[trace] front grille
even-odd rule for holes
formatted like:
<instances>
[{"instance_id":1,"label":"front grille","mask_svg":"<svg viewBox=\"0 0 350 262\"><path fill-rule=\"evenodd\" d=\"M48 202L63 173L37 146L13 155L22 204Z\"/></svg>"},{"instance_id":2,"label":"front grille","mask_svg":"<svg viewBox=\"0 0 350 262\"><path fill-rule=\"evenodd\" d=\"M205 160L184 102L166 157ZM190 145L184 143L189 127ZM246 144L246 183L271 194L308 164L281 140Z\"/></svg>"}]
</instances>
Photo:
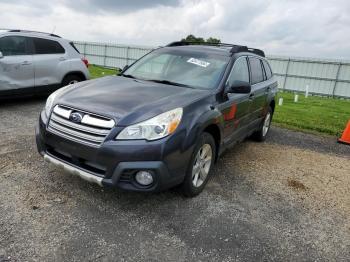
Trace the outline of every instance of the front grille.
<instances>
[{"instance_id":1,"label":"front grille","mask_svg":"<svg viewBox=\"0 0 350 262\"><path fill-rule=\"evenodd\" d=\"M90 113L79 110L74 109L64 106L58 105L53 109L48 126L48 129L50 132L62 137L81 143L86 144L97 147L103 142L115 124L114 120L103 117ZM75 119L70 116L74 113L78 113L78 115L82 119Z\"/></svg>"}]
</instances>

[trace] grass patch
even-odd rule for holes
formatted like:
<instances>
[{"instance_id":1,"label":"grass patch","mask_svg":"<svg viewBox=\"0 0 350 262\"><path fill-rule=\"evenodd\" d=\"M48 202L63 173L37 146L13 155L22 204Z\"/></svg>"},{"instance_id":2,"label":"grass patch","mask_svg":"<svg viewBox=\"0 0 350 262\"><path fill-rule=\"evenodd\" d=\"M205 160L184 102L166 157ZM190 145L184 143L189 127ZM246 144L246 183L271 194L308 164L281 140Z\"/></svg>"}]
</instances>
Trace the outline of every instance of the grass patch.
<instances>
[{"instance_id":1,"label":"grass patch","mask_svg":"<svg viewBox=\"0 0 350 262\"><path fill-rule=\"evenodd\" d=\"M280 92L278 98L282 96L284 100L282 106L276 105L275 116L274 114L273 122L275 125L290 129L315 133L321 133L331 135L340 136L347 122L350 118L350 100L343 100L324 97L310 96L306 99L303 94L299 94L299 102L294 104L294 94L287 92ZM89 69L92 79L109 75L114 75L117 73L116 69L106 68L90 64Z\"/></svg>"},{"instance_id":2,"label":"grass patch","mask_svg":"<svg viewBox=\"0 0 350 262\"><path fill-rule=\"evenodd\" d=\"M92 79L101 77L111 75L116 75L117 71L116 69L107 68L99 66L93 65L89 65L89 67L90 75Z\"/></svg>"},{"instance_id":3,"label":"grass patch","mask_svg":"<svg viewBox=\"0 0 350 262\"><path fill-rule=\"evenodd\" d=\"M299 102L294 103L294 93L281 92L277 97L283 97L283 105L281 106L276 105L275 115L273 121L276 125L287 128L297 130L321 133L332 135L340 136L347 122L350 118L350 101L324 97L310 96L306 99L303 94L299 94Z\"/></svg>"}]
</instances>

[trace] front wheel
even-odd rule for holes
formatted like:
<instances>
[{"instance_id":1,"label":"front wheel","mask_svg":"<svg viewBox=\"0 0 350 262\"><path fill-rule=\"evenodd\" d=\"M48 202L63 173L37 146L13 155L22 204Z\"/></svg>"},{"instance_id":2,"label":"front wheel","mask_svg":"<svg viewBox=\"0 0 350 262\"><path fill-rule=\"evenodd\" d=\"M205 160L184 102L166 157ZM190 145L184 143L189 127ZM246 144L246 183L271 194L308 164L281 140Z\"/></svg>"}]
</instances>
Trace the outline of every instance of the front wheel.
<instances>
[{"instance_id":1,"label":"front wheel","mask_svg":"<svg viewBox=\"0 0 350 262\"><path fill-rule=\"evenodd\" d=\"M272 119L273 111L271 107L269 107L268 111L264 119L261 127L258 131L254 133L252 137L257 141L261 142L265 140L270 129Z\"/></svg>"},{"instance_id":2,"label":"front wheel","mask_svg":"<svg viewBox=\"0 0 350 262\"><path fill-rule=\"evenodd\" d=\"M205 186L208 181L212 167L214 163L215 158L216 150L215 142L212 136L208 133L203 133L200 138L193 152L187 171L182 187L183 192L186 196L191 197L198 195L203 190Z\"/></svg>"}]
</instances>

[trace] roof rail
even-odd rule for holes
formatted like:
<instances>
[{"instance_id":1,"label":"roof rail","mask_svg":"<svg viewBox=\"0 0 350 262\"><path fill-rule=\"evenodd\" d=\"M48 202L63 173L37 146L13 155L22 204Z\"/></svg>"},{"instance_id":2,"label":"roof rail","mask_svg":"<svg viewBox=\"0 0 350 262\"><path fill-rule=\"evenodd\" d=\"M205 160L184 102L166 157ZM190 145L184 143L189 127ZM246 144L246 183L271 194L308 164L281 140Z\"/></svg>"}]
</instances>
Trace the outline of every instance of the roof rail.
<instances>
[{"instance_id":1,"label":"roof rail","mask_svg":"<svg viewBox=\"0 0 350 262\"><path fill-rule=\"evenodd\" d=\"M44 32L36 31L28 30L12 29L1 29L0 27L0 30L8 30L8 32L17 32L32 33L37 33L44 34L49 36L61 38L60 36L55 34Z\"/></svg>"},{"instance_id":2,"label":"roof rail","mask_svg":"<svg viewBox=\"0 0 350 262\"><path fill-rule=\"evenodd\" d=\"M221 43L203 43L195 42L179 41L175 41L165 46L168 47L181 46L192 45L203 45L210 46L227 47L231 47L230 53L247 52L253 53L263 57L265 57L265 55L264 51L260 50L261 49L250 48L246 46L237 45L233 44Z\"/></svg>"}]
</instances>

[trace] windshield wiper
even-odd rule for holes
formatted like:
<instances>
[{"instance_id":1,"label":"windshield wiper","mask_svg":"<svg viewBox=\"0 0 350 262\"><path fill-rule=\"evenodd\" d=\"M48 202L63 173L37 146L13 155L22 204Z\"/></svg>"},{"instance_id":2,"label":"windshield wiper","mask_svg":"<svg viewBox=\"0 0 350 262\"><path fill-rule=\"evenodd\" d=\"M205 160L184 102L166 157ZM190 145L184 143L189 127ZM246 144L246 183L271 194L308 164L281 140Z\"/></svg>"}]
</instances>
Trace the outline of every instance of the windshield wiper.
<instances>
[{"instance_id":1,"label":"windshield wiper","mask_svg":"<svg viewBox=\"0 0 350 262\"><path fill-rule=\"evenodd\" d=\"M126 74L122 74L122 76L129 78L136 79L136 77L132 76L134 75Z\"/></svg>"},{"instance_id":2,"label":"windshield wiper","mask_svg":"<svg viewBox=\"0 0 350 262\"><path fill-rule=\"evenodd\" d=\"M146 80L149 81L158 83L171 85L185 87L192 88L194 88L188 85L175 82L174 82L167 80L159 80L156 79L152 80Z\"/></svg>"}]
</instances>

